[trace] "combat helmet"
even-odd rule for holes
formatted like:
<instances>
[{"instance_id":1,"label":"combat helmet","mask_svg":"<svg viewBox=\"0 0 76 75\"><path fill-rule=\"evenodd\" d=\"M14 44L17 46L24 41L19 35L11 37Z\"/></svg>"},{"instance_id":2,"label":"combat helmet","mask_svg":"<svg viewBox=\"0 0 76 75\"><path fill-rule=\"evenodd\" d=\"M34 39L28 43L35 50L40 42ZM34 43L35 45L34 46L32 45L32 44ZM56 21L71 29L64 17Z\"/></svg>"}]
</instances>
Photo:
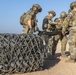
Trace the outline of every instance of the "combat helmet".
<instances>
[{"instance_id":1,"label":"combat helmet","mask_svg":"<svg viewBox=\"0 0 76 75\"><path fill-rule=\"evenodd\" d=\"M47 13L50 13L54 15L55 16L56 15L55 11L51 10Z\"/></svg>"},{"instance_id":2,"label":"combat helmet","mask_svg":"<svg viewBox=\"0 0 76 75\"><path fill-rule=\"evenodd\" d=\"M33 4L32 8L33 7L36 7L38 10L38 12L41 12L42 10L41 6L38 4Z\"/></svg>"},{"instance_id":3,"label":"combat helmet","mask_svg":"<svg viewBox=\"0 0 76 75\"><path fill-rule=\"evenodd\" d=\"M67 13L64 11L60 13L60 17L64 18L65 17L67 16Z\"/></svg>"},{"instance_id":4,"label":"combat helmet","mask_svg":"<svg viewBox=\"0 0 76 75\"><path fill-rule=\"evenodd\" d=\"M76 7L76 1L72 2L70 5L70 7L72 10L75 5Z\"/></svg>"}]
</instances>

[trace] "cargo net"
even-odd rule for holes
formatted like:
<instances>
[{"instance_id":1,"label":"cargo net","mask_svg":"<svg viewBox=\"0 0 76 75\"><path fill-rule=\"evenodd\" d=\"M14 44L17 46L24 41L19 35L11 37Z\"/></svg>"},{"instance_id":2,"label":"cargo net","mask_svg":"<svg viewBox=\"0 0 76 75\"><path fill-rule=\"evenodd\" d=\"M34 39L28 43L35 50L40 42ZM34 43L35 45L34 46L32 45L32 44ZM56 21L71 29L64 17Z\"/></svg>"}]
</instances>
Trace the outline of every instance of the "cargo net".
<instances>
[{"instance_id":1,"label":"cargo net","mask_svg":"<svg viewBox=\"0 0 76 75\"><path fill-rule=\"evenodd\" d=\"M0 71L1 75L3 73L15 73L22 72L20 73L30 72L34 71L41 70L44 62L44 59L47 55L47 49L45 48L48 48L43 45L43 41L40 36L32 34L0 34Z\"/></svg>"}]
</instances>

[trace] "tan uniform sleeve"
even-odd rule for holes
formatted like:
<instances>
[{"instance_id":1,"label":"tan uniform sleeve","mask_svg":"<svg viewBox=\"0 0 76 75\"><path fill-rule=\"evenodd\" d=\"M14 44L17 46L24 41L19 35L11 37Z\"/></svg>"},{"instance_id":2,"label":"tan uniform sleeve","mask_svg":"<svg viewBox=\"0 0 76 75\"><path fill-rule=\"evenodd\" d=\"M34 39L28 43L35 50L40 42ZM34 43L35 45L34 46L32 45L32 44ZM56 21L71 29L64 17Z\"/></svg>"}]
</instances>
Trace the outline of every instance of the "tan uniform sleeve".
<instances>
[{"instance_id":1,"label":"tan uniform sleeve","mask_svg":"<svg viewBox=\"0 0 76 75\"><path fill-rule=\"evenodd\" d=\"M70 21L72 17L72 13L69 13L68 15L63 22L63 26L62 24L63 30L65 30L69 27Z\"/></svg>"},{"instance_id":2,"label":"tan uniform sleeve","mask_svg":"<svg viewBox=\"0 0 76 75\"><path fill-rule=\"evenodd\" d=\"M32 15L28 14L30 15L27 14L26 20L31 20L32 19Z\"/></svg>"},{"instance_id":3,"label":"tan uniform sleeve","mask_svg":"<svg viewBox=\"0 0 76 75\"><path fill-rule=\"evenodd\" d=\"M24 19L25 24L29 25L28 24L28 20L32 20L32 15L28 14L26 14L26 17Z\"/></svg>"}]
</instances>

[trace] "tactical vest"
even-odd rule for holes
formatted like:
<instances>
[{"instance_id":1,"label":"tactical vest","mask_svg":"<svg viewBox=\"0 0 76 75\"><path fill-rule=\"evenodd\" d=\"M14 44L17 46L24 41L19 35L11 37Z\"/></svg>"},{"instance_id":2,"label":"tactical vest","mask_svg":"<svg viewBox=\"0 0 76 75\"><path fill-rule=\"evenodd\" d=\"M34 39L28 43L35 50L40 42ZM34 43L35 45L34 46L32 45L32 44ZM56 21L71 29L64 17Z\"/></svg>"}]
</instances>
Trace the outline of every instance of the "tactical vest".
<instances>
[{"instance_id":1,"label":"tactical vest","mask_svg":"<svg viewBox=\"0 0 76 75\"><path fill-rule=\"evenodd\" d=\"M46 31L51 31L52 25L51 27L52 22L53 22L49 16L46 16L44 19L46 20L47 18L47 22L44 22L43 20L43 29Z\"/></svg>"},{"instance_id":2,"label":"tactical vest","mask_svg":"<svg viewBox=\"0 0 76 75\"><path fill-rule=\"evenodd\" d=\"M28 25L28 20L31 19L32 21L32 25L35 26L36 20L36 16L32 10L29 10L29 11L23 14L20 18L20 24L23 25Z\"/></svg>"}]
</instances>

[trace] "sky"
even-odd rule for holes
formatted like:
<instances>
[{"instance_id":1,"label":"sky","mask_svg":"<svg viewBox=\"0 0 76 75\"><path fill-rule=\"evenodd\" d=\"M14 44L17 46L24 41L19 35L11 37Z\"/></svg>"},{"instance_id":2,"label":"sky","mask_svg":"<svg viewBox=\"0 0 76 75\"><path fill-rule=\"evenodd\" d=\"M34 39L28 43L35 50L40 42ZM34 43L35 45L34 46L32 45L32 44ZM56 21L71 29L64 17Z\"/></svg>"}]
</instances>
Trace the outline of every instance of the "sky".
<instances>
[{"instance_id":1,"label":"sky","mask_svg":"<svg viewBox=\"0 0 76 75\"><path fill-rule=\"evenodd\" d=\"M50 10L54 10L56 12L56 16L52 19L54 19L60 16L60 14L62 11L66 11L68 14L68 11L70 7L70 3L76 0L0 0L0 33L10 33L21 34L22 33L22 29L23 29L22 25L20 25L20 17L23 13L28 11L32 6L34 4L39 4L42 8L42 12L41 12L37 14L38 24L39 29L42 30L42 23L45 16L48 15L48 11Z\"/></svg>"}]
</instances>

